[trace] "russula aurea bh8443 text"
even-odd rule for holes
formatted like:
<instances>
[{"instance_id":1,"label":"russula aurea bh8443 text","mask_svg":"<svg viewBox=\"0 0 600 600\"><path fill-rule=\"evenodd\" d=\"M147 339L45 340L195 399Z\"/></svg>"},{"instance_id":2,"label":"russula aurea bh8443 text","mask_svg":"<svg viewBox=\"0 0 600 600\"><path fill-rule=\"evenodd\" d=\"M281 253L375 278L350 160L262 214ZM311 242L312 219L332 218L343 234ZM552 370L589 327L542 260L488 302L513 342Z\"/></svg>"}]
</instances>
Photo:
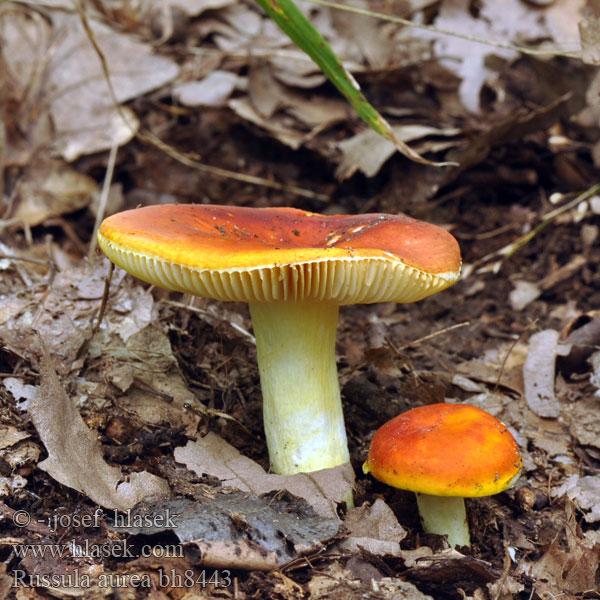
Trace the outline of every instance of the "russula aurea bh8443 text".
<instances>
[{"instance_id":1,"label":"russula aurea bh8443 text","mask_svg":"<svg viewBox=\"0 0 600 600\"><path fill-rule=\"evenodd\" d=\"M475 497L493 495L511 487L519 477L522 464L517 444L505 425L483 410L470 405L445 403L417 407L392 419L380 427L373 437L363 470L389 486L416 492L418 509L425 532L447 535L450 546L471 545L463 497Z\"/></svg>"},{"instance_id":2,"label":"russula aurea bh8443 text","mask_svg":"<svg viewBox=\"0 0 600 600\"><path fill-rule=\"evenodd\" d=\"M105 219L99 231L99 245L111 261L141 279L169 289L214 299L249 302L256 342L264 409L264 423L272 470L281 474L308 472L336 466L349 460L335 359L335 341L339 306L360 303L417 301L452 285L460 274L460 253L456 240L442 228L402 216L375 214L352 216L326 216L290 208L251 208L210 205L160 205L126 211Z\"/></svg>"}]
</instances>

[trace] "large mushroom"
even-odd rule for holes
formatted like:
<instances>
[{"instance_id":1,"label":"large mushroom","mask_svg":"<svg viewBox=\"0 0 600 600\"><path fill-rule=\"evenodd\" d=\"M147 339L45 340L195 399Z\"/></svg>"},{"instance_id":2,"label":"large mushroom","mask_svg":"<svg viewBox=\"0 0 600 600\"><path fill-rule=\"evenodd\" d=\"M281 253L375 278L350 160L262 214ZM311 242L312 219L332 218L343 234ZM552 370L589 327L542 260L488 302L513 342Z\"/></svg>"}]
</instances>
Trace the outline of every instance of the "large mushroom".
<instances>
[{"instance_id":1,"label":"large mushroom","mask_svg":"<svg viewBox=\"0 0 600 600\"><path fill-rule=\"evenodd\" d=\"M373 437L363 471L392 487L415 492L421 521L426 532L448 536L450 546L470 546L470 537L464 502L464 497L478 497L496 494L512 486L520 475L522 463L517 443L504 424L488 413L472 405L443 403L417 407L395 417L380 427Z\"/></svg>"},{"instance_id":2,"label":"large mushroom","mask_svg":"<svg viewBox=\"0 0 600 600\"><path fill-rule=\"evenodd\" d=\"M252 208L211 205L158 205L123 212L105 219L99 230L99 245L111 261L144 281L177 291L221 300L249 302L256 342L263 399L264 425L272 470L283 475L335 467L349 460L335 357L335 344L339 305L361 303L418 301L451 285L459 276L461 258L456 240L442 228L402 216L378 214L351 216L327 216L290 208Z\"/></svg>"}]
</instances>

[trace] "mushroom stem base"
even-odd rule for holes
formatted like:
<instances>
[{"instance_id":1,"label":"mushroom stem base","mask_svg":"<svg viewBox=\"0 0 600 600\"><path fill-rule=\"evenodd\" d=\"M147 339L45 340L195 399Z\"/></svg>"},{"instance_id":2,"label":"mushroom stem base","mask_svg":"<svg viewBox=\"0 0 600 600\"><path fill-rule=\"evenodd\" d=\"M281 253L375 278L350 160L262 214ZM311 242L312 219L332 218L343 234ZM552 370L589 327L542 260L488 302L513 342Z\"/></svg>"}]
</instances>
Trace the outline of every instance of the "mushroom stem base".
<instances>
[{"instance_id":1,"label":"mushroom stem base","mask_svg":"<svg viewBox=\"0 0 600 600\"><path fill-rule=\"evenodd\" d=\"M320 470L337 466L349 460L335 356L335 342L339 308L335 304L311 301L294 302L251 303L250 308L255 336L263 399L264 424L272 471L283 475Z\"/></svg>"},{"instance_id":2,"label":"mushroom stem base","mask_svg":"<svg viewBox=\"0 0 600 600\"><path fill-rule=\"evenodd\" d=\"M464 502L464 498L460 497L438 496L416 493L418 508L424 530L428 533L432 533L440 535L447 535L448 542L451 547L462 546L470 546L470 540L468 524Z\"/></svg>"}]
</instances>

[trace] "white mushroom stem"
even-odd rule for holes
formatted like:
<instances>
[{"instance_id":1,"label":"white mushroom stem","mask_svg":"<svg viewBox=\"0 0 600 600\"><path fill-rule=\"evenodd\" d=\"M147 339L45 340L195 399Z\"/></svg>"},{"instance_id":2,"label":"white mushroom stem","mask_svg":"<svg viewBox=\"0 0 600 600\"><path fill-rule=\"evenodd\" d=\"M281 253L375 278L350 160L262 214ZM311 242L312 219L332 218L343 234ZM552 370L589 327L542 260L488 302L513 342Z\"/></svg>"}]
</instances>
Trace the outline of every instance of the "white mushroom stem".
<instances>
[{"instance_id":1,"label":"white mushroom stem","mask_svg":"<svg viewBox=\"0 0 600 600\"><path fill-rule=\"evenodd\" d=\"M451 547L462 546L470 546L470 536L464 501L464 497L436 496L419 493L416 494L418 508L424 530L429 533L441 535L447 535L448 542Z\"/></svg>"},{"instance_id":2,"label":"white mushroom stem","mask_svg":"<svg viewBox=\"0 0 600 600\"><path fill-rule=\"evenodd\" d=\"M264 425L272 471L283 475L320 470L337 466L349 460L335 356L335 343L339 308L336 304L312 301L289 302L249 303L256 341L263 400Z\"/></svg>"}]
</instances>

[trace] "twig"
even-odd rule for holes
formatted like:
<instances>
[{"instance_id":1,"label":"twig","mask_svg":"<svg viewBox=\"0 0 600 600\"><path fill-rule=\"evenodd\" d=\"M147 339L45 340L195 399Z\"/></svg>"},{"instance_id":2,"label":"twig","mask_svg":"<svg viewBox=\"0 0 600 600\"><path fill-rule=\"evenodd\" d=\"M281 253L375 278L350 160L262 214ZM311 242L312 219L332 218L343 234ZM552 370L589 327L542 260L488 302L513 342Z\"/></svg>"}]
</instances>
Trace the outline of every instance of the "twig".
<instances>
[{"instance_id":1,"label":"twig","mask_svg":"<svg viewBox=\"0 0 600 600\"><path fill-rule=\"evenodd\" d=\"M92 335L94 335L98 330L103 319L106 308L109 295L110 286L114 269L114 264L111 262L109 262L109 271L105 282L101 304L99 309L98 316L96 323L92 328Z\"/></svg>"},{"instance_id":2,"label":"twig","mask_svg":"<svg viewBox=\"0 0 600 600\"><path fill-rule=\"evenodd\" d=\"M88 260L91 260L96 249L97 243L97 233L104 216L108 199L114 171L118 147L118 142L114 140L110 150L103 186L97 211L93 233L88 252Z\"/></svg>"},{"instance_id":3,"label":"twig","mask_svg":"<svg viewBox=\"0 0 600 600\"><path fill-rule=\"evenodd\" d=\"M416 345L433 338L446 333L452 330L471 325L469 321L465 321L442 329L412 341L400 347L395 347L388 339L388 342L396 354Z\"/></svg>"},{"instance_id":4,"label":"twig","mask_svg":"<svg viewBox=\"0 0 600 600\"><path fill-rule=\"evenodd\" d=\"M20 225L23 229L24 235L27 242L29 246L33 245L33 239L30 225L27 221L18 217L13 218L5 219L0 219L0 232L5 229L13 225ZM15 191L13 188L13 193L9 199L9 204L11 204L13 199L15 195Z\"/></svg>"},{"instance_id":5,"label":"twig","mask_svg":"<svg viewBox=\"0 0 600 600\"><path fill-rule=\"evenodd\" d=\"M229 324L234 329L251 340L254 345L256 341L254 336L242 327L233 322L213 314L206 310L174 301L168 300L162 300L164 304L198 313L213 319Z\"/></svg>"},{"instance_id":6,"label":"twig","mask_svg":"<svg viewBox=\"0 0 600 600\"><path fill-rule=\"evenodd\" d=\"M497 257L499 258L500 265L503 260L510 257L529 242L555 219L562 214L573 208L582 202L592 197L600 191L600 184L596 184L576 197L571 201L543 215L541 224L540 223L528 233L518 238L509 244L475 261L471 265L472 269Z\"/></svg>"},{"instance_id":7,"label":"twig","mask_svg":"<svg viewBox=\"0 0 600 600\"><path fill-rule=\"evenodd\" d=\"M6 260L21 261L35 264L44 266L49 269L53 267L49 262L39 259L24 257L15 256L0 254L0 260Z\"/></svg>"}]
</instances>

